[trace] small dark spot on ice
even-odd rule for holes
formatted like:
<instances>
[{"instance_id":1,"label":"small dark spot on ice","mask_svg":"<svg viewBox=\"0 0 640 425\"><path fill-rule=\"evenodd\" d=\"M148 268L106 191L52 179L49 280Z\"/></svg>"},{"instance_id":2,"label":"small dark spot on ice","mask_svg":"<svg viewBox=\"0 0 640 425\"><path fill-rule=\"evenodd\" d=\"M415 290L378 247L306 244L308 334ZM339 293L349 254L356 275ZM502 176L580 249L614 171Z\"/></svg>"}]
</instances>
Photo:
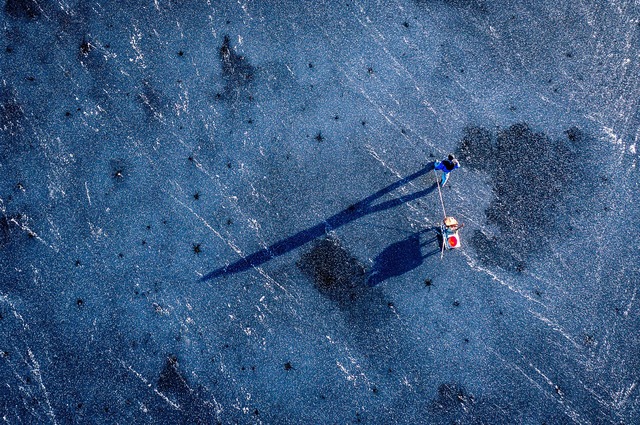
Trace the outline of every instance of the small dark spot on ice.
<instances>
[{"instance_id":1,"label":"small dark spot on ice","mask_svg":"<svg viewBox=\"0 0 640 425\"><path fill-rule=\"evenodd\" d=\"M247 122L248 124L252 124L253 122L252 118L251 120L250 118Z\"/></svg>"},{"instance_id":2,"label":"small dark spot on ice","mask_svg":"<svg viewBox=\"0 0 640 425\"><path fill-rule=\"evenodd\" d=\"M464 73L464 69L462 67L459 71L460 73Z\"/></svg>"},{"instance_id":3,"label":"small dark spot on ice","mask_svg":"<svg viewBox=\"0 0 640 425\"><path fill-rule=\"evenodd\" d=\"M77 299L76 303L78 307L83 307L84 303L84 302L81 298Z\"/></svg>"},{"instance_id":4,"label":"small dark spot on ice","mask_svg":"<svg viewBox=\"0 0 640 425\"><path fill-rule=\"evenodd\" d=\"M30 239L31 239L35 238L36 234L30 231L27 234Z\"/></svg>"},{"instance_id":5,"label":"small dark spot on ice","mask_svg":"<svg viewBox=\"0 0 640 425\"><path fill-rule=\"evenodd\" d=\"M233 220L229 218L228 220L227 218L226 224L229 225L233 224Z\"/></svg>"},{"instance_id":6,"label":"small dark spot on ice","mask_svg":"<svg viewBox=\"0 0 640 425\"><path fill-rule=\"evenodd\" d=\"M540 290L536 289L534 292L536 296L541 297L542 293Z\"/></svg>"},{"instance_id":7,"label":"small dark spot on ice","mask_svg":"<svg viewBox=\"0 0 640 425\"><path fill-rule=\"evenodd\" d=\"M251 366L251 370L254 371L256 370L256 366Z\"/></svg>"},{"instance_id":8,"label":"small dark spot on ice","mask_svg":"<svg viewBox=\"0 0 640 425\"><path fill-rule=\"evenodd\" d=\"M246 369L245 366L242 366L241 369L243 371L247 370Z\"/></svg>"},{"instance_id":9,"label":"small dark spot on ice","mask_svg":"<svg viewBox=\"0 0 640 425\"><path fill-rule=\"evenodd\" d=\"M13 51L14 50L10 47L6 47L5 51L7 52L5 53L12 53Z\"/></svg>"},{"instance_id":10,"label":"small dark spot on ice","mask_svg":"<svg viewBox=\"0 0 640 425\"><path fill-rule=\"evenodd\" d=\"M26 80L31 82L35 81L35 77L31 76L29 76L25 78Z\"/></svg>"},{"instance_id":11,"label":"small dark spot on ice","mask_svg":"<svg viewBox=\"0 0 640 425\"><path fill-rule=\"evenodd\" d=\"M8 358L10 355L11 354L7 351L0 351L0 357L4 358Z\"/></svg>"},{"instance_id":12,"label":"small dark spot on ice","mask_svg":"<svg viewBox=\"0 0 640 425\"><path fill-rule=\"evenodd\" d=\"M565 56L568 58L572 58L573 54L571 52L567 52L566 54L565 52Z\"/></svg>"},{"instance_id":13,"label":"small dark spot on ice","mask_svg":"<svg viewBox=\"0 0 640 425\"><path fill-rule=\"evenodd\" d=\"M458 300L456 300L453 302L453 306L458 307L460 305L460 301Z\"/></svg>"},{"instance_id":14,"label":"small dark spot on ice","mask_svg":"<svg viewBox=\"0 0 640 425\"><path fill-rule=\"evenodd\" d=\"M119 258L123 258L124 257L123 253L119 253L118 256Z\"/></svg>"},{"instance_id":15,"label":"small dark spot on ice","mask_svg":"<svg viewBox=\"0 0 640 425\"><path fill-rule=\"evenodd\" d=\"M75 266L77 267L81 265L81 262L78 260L75 261Z\"/></svg>"},{"instance_id":16,"label":"small dark spot on ice","mask_svg":"<svg viewBox=\"0 0 640 425\"><path fill-rule=\"evenodd\" d=\"M82 42L80 46L80 51L82 55L86 57L90 52L93 48L93 47L88 41L87 42L85 37L84 36Z\"/></svg>"},{"instance_id":17,"label":"small dark spot on ice","mask_svg":"<svg viewBox=\"0 0 640 425\"><path fill-rule=\"evenodd\" d=\"M290 362L286 362L284 365L284 369L287 371L289 371L293 369L294 369L294 368Z\"/></svg>"},{"instance_id":18,"label":"small dark spot on ice","mask_svg":"<svg viewBox=\"0 0 640 425\"><path fill-rule=\"evenodd\" d=\"M394 308L394 304L392 302L388 302L388 307L390 308Z\"/></svg>"},{"instance_id":19,"label":"small dark spot on ice","mask_svg":"<svg viewBox=\"0 0 640 425\"><path fill-rule=\"evenodd\" d=\"M230 162L227 162L226 167L230 169L232 166Z\"/></svg>"},{"instance_id":20,"label":"small dark spot on ice","mask_svg":"<svg viewBox=\"0 0 640 425\"><path fill-rule=\"evenodd\" d=\"M409 24L406 20L404 23L403 21L403 26L406 28L410 27L409 26Z\"/></svg>"},{"instance_id":21,"label":"small dark spot on ice","mask_svg":"<svg viewBox=\"0 0 640 425\"><path fill-rule=\"evenodd\" d=\"M334 118L334 120L339 120L339 115L335 115Z\"/></svg>"},{"instance_id":22,"label":"small dark spot on ice","mask_svg":"<svg viewBox=\"0 0 640 425\"><path fill-rule=\"evenodd\" d=\"M42 8L39 5L36 0L7 0L4 6L4 12L9 16L14 18L18 18L34 20L40 16L42 12Z\"/></svg>"},{"instance_id":23,"label":"small dark spot on ice","mask_svg":"<svg viewBox=\"0 0 640 425\"><path fill-rule=\"evenodd\" d=\"M401 134L406 135L407 133L407 132L403 127L401 130Z\"/></svg>"},{"instance_id":24,"label":"small dark spot on ice","mask_svg":"<svg viewBox=\"0 0 640 425\"><path fill-rule=\"evenodd\" d=\"M109 407L107 406L106 405L103 409L105 413L108 413L109 411Z\"/></svg>"},{"instance_id":25,"label":"small dark spot on ice","mask_svg":"<svg viewBox=\"0 0 640 425\"><path fill-rule=\"evenodd\" d=\"M575 142L581 139L582 137L582 132L576 127L574 126L565 131L565 133L567 137L571 142Z\"/></svg>"},{"instance_id":26,"label":"small dark spot on ice","mask_svg":"<svg viewBox=\"0 0 640 425\"><path fill-rule=\"evenodd\" d=\"M231 23L230 19L229 21L228 19L226 22L227 25Z\"/></svg>"},{"instance_id":27,"label":"small dark spot on ice","mask_svg":"<svg viewBox=\"0 0 640 425\"><path fill-rule=\"evenodd\" d=\"M142 245L146 245L147 244L146 240L142 240Z\"/></svg>"},{"instance_id":28,"label":"small dark spot on ice","mask_svg":"<svg viewBox=\"0 0 640 425\"><path fill-rule=\"evenodd\" d=\"M116 170L113 175L113 177L118 179L123 178L123 170L119 169L121 170Z\"/></svg>"},{"instance_id":29,"label":"small dark spot on ice","mask_svg":"<svg viewBox=\"0 0 640 425\"><path fill-rule=\"evenodd\" d=\"M365 126L366 125L366 121L364 120L361 121L362 126Z\"/></svg>"},{"instance_id":30,"label":"small dark spot on ice","mask_svg":"<svg viewBox=\"0 0 640 425\"><path fill-rule=\"evenodd\" d=\"M83 403L78 403L77 406L76 406L78 410L83 408Z\"/></svg>"},{"instance_id":31,"label":"small dark spot on ice","mask_svg":"<svg viewBox=\"0 0 640 425\"><path fill-rule=\"evenodd\" d=\"M372 389L372 392L377 395L379 391L377 388L377 387L374 386Z\"/></svg>"},{"instance_id":32,"label":"small dark spot on ice","mask_svg":"<svg viewBox=\"0 0 640 425\"><path fill-rule=\"evenodd\" d=\"M309 68L313 68L314 67L313 63L309 63L308 66Z\"/></svg>"},{"instance_id":33,"label":"small dark spot on ice","mask_svg":"<svg viewBox=\"0 0 640 425\"><path fill-rule=\"evenodd\" d=\"M70 111L66 111L65 114L66 117L70 117L71 116L71 112Z\"/></svg>"},{"instance_id":34,"label":"small dark spot on ice","mask_svg":"<svg viewBox=\"0 0 640 425\"><path fill-rule=\"evenodd\" d=\"M178 53L179 56L183 56L184 54L184 53L181 49Z\"/></svg>"},{"instance_id":35,"label":"small dark spot on ice","mask_svg":"<svg viewBox=\"0 0 640 425\"><path fill-rule=\"evenodd\" d=\"M200 193L195 193L193 196L195 200L199 200L200 195L198 194Z\"/></svg>"},{"instance_id":36,"label":"small dark spot on ice","mask_svg":"<svg viewBox=\"0 0 640 425\"><path fill-rule=\"evenodd\" d=\"M469 343L469 339L468 338L464 338L464 342L467 343Z\"/></svg>"},{"instance_id":37,"label":"small dark spot on ice","mask_svg":"<svg viewBox=\"0 0 640 425\"><path fill-rule=\"evenodd\" d=\"M201 251L201 244L193 244L193 245L192 249L195 254L199 254Z\"/></svg>"},{"instance_id":38,"label":"small dark spot on ice","mask_svg":"<svg viewBox=\"0 0 640 425\"><path fill-rule=\"evenodd\" d=\"M222 96L221 93L216 93L215 98L216 99L221 99Z\"/></svg>"},{"instance_id":39,"label":"small dark spot on ice","mask_svg":"<svg viewBox=\"0 0 640 425\"><path fill-rule=\"evenodd\" d=\"M253 413L254 413L255 416L259 416L259 412L258 409L255 409Z\"/></svg>"},{"instance_id":40,"label":"small dark spot on ice","mask_svg":"<svg viewBox=\"0 0 640 425\"><path fill-rule=\"evenodd\" d=\"M374 73L374 71L372 67L368 67L367 71L370 75Z\"/></svg>"},{"instance_id":41,"label":"small dark spot on ice","mask_svg":"<svg viewBox=\"0 0 640 425\"><path fill-rule=\"evenodd\" d=\"M318 132L316 136L313 138L317 141L320 142L324 141L324 137L323 137L321 132Z\"/></svg>"}]
</instances>

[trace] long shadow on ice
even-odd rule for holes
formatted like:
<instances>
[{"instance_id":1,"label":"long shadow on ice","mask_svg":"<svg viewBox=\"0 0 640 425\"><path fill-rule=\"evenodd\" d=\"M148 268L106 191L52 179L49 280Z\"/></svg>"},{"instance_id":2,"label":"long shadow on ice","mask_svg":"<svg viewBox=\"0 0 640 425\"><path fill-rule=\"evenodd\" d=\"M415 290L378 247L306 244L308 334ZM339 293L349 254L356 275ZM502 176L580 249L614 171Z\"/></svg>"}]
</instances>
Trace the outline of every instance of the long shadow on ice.
<instances>
[{"instance_id":1,"label":"long shadow on ice","mask_svg":"<svg viewBox=\"0 0 640 425\"><path fill-rule=\"evenodd\" d=\"M371 287L376 285L392 277L399 276L404 274L420 266L425 259L440 252L437 234L437 228L433 227L413 233L407 238L390 245L386 248L375 258L373 266L367 277L366 284ZM432 249L423 254L423 247L430 246ZM426 240L421 242L421 235L427 233Z\"/></svg>"},{"instance_id":2,"label":"long shadow on ice","mask_svg":"<svg viewBox=\"0 0 640 425\"><path fill-rule=\"evenodd\" d=\"M396 189L401 187L433 170L433 162L422 169L394 183L363 199L316 225L277 242L266 248L249 255L227 266L219 268L202 277L201 281L207 280L244 271L261 265L275 258L291 251L326 234L326 233L367 215L396 207L424 196L434 191L437 187L435 183L428 188L373 205L373 202Z\"/></svg>"}]
</instances>

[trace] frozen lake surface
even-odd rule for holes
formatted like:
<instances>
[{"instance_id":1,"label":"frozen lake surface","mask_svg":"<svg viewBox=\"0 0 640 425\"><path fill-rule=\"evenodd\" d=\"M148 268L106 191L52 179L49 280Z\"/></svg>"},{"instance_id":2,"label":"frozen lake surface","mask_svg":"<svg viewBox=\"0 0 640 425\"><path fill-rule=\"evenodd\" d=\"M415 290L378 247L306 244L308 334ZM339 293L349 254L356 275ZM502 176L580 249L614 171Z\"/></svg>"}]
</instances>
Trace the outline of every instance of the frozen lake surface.
<instances>
[{"instance_id":1,"label":"frozen lake surface","mask_svg":"<svg viewBox=\"0 0 640 425\"><path fill-rule=\"evenodd\" d=\"M0 83L0 419L7 424L123 423L212 424L640 424L640 205L637 143L640 138L640 3L636 0L599 1L545 0L516 2L475 0L209 1L4 0L1 4ZM441 192L446 212L464 223L461 249L441 254L436 231L444 215L432 163L453 151L462 163Z\"/></svg>"}]
</instances>

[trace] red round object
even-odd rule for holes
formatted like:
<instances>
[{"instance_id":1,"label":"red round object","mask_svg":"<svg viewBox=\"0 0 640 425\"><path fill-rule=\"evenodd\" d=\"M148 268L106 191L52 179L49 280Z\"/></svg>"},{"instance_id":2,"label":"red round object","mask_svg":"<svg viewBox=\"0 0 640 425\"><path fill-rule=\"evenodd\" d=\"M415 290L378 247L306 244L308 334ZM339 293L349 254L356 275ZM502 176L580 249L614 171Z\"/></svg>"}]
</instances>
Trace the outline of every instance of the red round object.
<instances>
[{"instance_id":1,"label":"red round object","mask_svg":"<svg viewBox=\"0 0 640 425\"><path fill-rule=\"evenodd\" d=\"M451 248L455 247L458 245L458 241L456 237L454 236L449 236L448 239L448 243Z\"/></svg>"}]
</instances>

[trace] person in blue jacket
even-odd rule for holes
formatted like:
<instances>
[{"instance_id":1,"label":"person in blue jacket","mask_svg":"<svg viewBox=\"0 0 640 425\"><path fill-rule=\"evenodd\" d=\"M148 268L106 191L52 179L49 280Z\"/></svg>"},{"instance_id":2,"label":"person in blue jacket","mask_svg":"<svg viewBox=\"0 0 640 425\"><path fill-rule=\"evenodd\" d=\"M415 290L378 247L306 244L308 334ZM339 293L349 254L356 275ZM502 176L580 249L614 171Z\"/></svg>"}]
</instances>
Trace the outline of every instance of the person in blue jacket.
<instances>
[{"instance_id":1,"label":"person in blue jacket","mask_svg":"<svg viewBox=\"0 0 640 425\"><path fill-rule=\"evenodd\" d=\"M443 172L442 176L441 185L444 186L447 181L449 173L455 169L459 168L460 164L453 154L449 154L447 158L440 161L435 160L434 165L434 169L439 170Z\"/></svg>"}]
</instances>

